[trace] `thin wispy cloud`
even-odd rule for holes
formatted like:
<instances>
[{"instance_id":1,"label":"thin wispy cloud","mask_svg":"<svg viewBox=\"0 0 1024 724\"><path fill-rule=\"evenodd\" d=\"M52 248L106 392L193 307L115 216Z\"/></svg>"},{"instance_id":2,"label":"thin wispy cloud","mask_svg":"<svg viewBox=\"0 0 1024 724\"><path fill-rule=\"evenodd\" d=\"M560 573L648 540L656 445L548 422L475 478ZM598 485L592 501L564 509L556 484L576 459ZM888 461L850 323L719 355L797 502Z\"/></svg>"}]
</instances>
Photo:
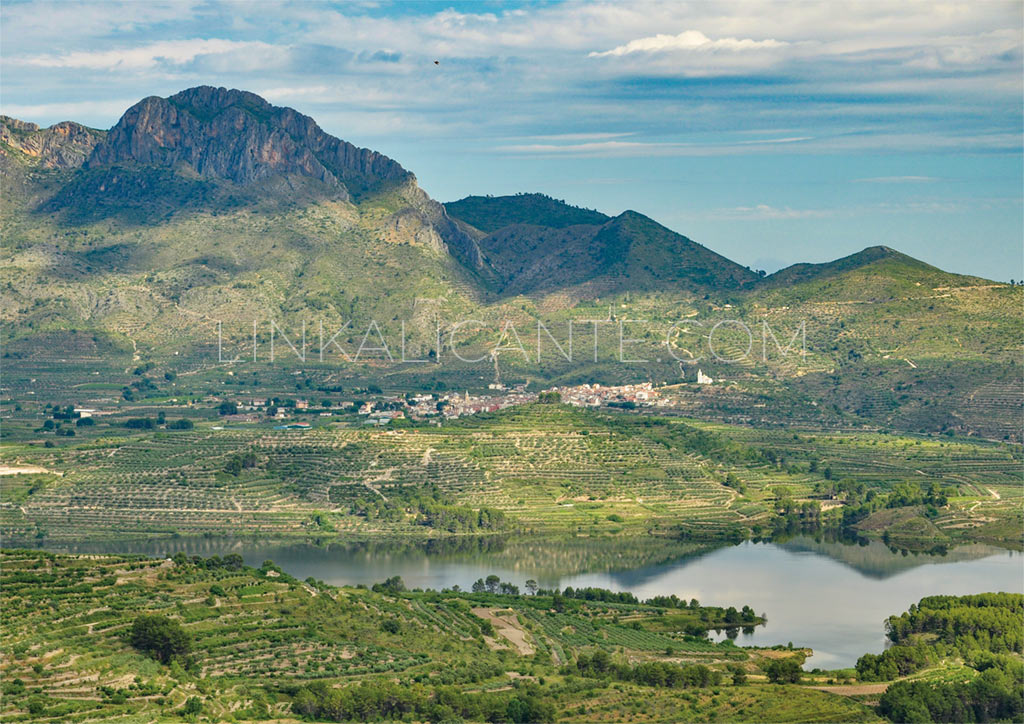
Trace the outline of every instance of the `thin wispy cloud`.
<instances>
[{"instance_id":1,"label":"thin wispy cloud","mask_svg":"<svg viewBox=\"0 0 1024 724\"><path fill-rule=\"evenodd\" d=\"M916 183L934 183L941 179L929 176L905 175L903 176L886 176L854 179L853 183L893 184Z\"/></svg>"},{"instance_id":2,"label":"thin wispy cloud","mask_svg":"<svg viewBox=\"0 0 1024 724\"><path fill-rule=\"evenodd\" d=\"M586 134L569 134L561 137L549 137L553 140L566 141L562 143L529 143L498 145L493 150L517 154L547 155L612 156L698 156L736 154L743 153L746 146L760 146L762 151L768 151L770 146L794 144L814 139L809 136L804 136L712 142L657 142L610 140L598 140L620 137L627 134L599 134L593 137ZM573 140L583 141L578 143Z\"/></svg>"},{"instance_id":3,"label":"thin wispy cloud","mask_svg":"<svg viewBox=\"0 0 1024 724\"><path fill-rule=\"evenodd\" d=\"M78 51L60 54L46 54L15 57L6 60L10 64L46 68L100 70L141 70L152 69L164 64L179 65L193 61L202 56L209 56L242 51L247 52L271 50L282 50L266 43L247 41L236 41L224 39L189 39L187 40L163 41L137 47L91 51Z\"/></svg>"},{"instance_id":4,"label":"thin wispy cloud","mask_svg":"<svg viewBox=\"0 0 1024 724\"><path fill-rule=\"evenodd\" d=\"M759 204L752 206L744 206L720 210L714 214L717 218L743 220L786 220L820 218L824 218L836 215L836 211L828 209L796 209L788 207L777 207L766 204Z\"/></svg>"}]
</instances>

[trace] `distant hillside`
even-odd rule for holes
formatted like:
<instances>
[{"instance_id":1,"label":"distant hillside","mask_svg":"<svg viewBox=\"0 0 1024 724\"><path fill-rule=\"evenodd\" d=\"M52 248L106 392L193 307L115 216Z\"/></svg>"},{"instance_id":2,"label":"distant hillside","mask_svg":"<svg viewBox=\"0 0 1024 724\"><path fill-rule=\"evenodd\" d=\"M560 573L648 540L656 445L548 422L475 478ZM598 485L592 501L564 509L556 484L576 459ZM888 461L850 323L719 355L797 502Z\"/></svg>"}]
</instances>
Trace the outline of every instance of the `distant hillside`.
<instances>
[{"instance_id":1,"label":"distant hillside","mask_svg":"<svg viewBox=\"0 0 1024 724\"><path fill-rule=\"evenodd\" d=\"M783 296L800 301L813 298L832 299L879 299L908 294L920 294L920 287L960 286L986 284L986 280L975 277L949 273L885 246L872 246L854 254L829 262L817 264L801 263L783 269L761 280L758 286L758 290L776 290Z\"/></svg>"},{"instance_id":2,"label":"distant hillside","mask_svg":"<svg viewBox=\"0 0 1024 724\"><path fill-rule=\"evenodd\" d=\"M573 206L540 193L522 193L509 196L469 196L458 201L445 203L445 208L451 216L485 233L491 233L510 225L525 224L556 228L585 224L603 224L611 218L597 211Z\"/></svg>"},{"instance_id":3,"label":"distant hillside","mask_svg":"<svg viewBox=\"0 0 1024 724\"><path fill-rule=\"evenodd\" d=\"M504 295L527 294L571 287L582 296L663 287L693 291L734 290L757 279L752 272L631 210L613 218L596 211L579 208L540 194L521 194L502 197L471 197L445 205L450 215L485 234L477 239L485 264L498 276L497 291Z\"/></svg>"}]
</instances>

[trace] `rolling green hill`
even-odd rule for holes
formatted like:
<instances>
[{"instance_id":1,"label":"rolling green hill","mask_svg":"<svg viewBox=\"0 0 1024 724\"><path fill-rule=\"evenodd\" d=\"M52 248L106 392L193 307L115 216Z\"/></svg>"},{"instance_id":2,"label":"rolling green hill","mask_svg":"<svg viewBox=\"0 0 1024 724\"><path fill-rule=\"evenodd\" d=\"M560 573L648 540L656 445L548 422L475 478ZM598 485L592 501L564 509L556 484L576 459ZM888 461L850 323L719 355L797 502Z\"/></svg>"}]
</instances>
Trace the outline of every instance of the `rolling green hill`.
<instances>
[{"instance_id":1,"label":"rolling green hill","mask_svg":"<svg viewBox=\"0 0 1024 724\"><path fill-rule=\"evenodd\" d=\"M922 287L936 289L985 285L990 283L980 278L946 272L887 247L873 246L851 255L831 262L816 264L796 264L781 270L765 278L759 283L760 297L769 300L804 301L812 299L879 301L900 296L919 295Z\"/></svg>"}]
</instances>

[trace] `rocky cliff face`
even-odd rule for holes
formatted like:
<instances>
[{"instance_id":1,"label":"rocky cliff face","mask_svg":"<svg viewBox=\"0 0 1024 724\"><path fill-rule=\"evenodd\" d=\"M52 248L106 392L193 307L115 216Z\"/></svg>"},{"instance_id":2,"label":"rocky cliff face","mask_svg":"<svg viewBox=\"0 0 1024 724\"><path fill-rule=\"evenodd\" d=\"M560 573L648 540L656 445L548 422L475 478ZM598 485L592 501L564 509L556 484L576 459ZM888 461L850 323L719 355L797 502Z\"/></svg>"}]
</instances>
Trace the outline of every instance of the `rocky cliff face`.
<instances>
[{"instance_id":1,"label":"rocky cliff face","mask_svg":"<svg viewBox=\"0 0 1024 724\"><path fill-rule=\"evenodd\" d=\"M72 169L81 166L97 144L102 140L105 132L89 128L77 123L65 121L44 129L33 123L29 123L5 116L0 116L0 143L21 154L31 164L51 169Z\"/></svg>"},{"instance_id":2,"label":"rocky cliff face","mask_svg":"<svg viewBox=\"0 0 1024 724\"><path fill-rule=\"evenodd\" d=\"M400 197L409 205L403 215L414 214L424 225L428 225L437 232L449 252L464 265L480 275L483 281L494 282L497 278L493 270L484 258L478 243L450 217L442 204L432 199L412 181L403 185L400 190Z\"/></svg>"},{"instance_id":3,"label":"rocky cliff face","mask_svg":"<svg viewBox=\"0 0 1024 724\"><path fill-rule=\"evenodd\" d=\"M259 96L248 92L205 86L189 89L168 98L149 97L129 108L105 139L93 151L85 166L90 169L125 163L171 168L184 164L205 178L225 179L244 186L259 184L273 177L293 175L315 179L343 198L356 198L390 184L407 180L413 176L396 162L372 150L360 148L325 133L312 119L289 108L274 107Z\"/></svg>"}]
</instances>

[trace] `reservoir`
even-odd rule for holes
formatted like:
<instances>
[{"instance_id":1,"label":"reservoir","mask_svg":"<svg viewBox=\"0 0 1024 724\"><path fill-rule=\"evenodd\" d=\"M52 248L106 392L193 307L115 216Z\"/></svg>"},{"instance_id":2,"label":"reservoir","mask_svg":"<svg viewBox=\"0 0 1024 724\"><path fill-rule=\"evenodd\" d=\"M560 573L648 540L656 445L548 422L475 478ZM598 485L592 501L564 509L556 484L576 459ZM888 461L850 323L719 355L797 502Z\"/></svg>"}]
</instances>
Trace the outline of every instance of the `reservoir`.
<instances>
[{"instance_id":1,"label":"reservoir","mask_svg":"<svg viewBox=\"0 0 1024 724\"><path fill-rule=\"evenodd\" d=\"M470 588L474 580L495 574L522 587L531 577L543 587L598 587L635 593L641 600L657 595L674 595L712 605L743 607L749 605L768 622L748 632L731 631L737 645L767 646L792 644L814 649L804 668L851 668L862 653L880 653L886 645L884 623L887 616L901 613L925 596L939 594L959 595L992 591L1024 592L1023 554L980 544L958 547L942 555L894 552L880 542L850 544L825 542L807 537L795 537L784 542L744 543L708 549L661 547L617 549L615 542L509 542L468 548L339 544L323 545L266 542L237 539L189 539L45 546L58 552L169 555L179 551L206 556L240 553L248 565L258 566L268 558L299 580L311 577L336 585L369 585L399 574L408 588ZM711 634L718 641L726 636L725 631Z\"/></svg>"}]
</instances>

